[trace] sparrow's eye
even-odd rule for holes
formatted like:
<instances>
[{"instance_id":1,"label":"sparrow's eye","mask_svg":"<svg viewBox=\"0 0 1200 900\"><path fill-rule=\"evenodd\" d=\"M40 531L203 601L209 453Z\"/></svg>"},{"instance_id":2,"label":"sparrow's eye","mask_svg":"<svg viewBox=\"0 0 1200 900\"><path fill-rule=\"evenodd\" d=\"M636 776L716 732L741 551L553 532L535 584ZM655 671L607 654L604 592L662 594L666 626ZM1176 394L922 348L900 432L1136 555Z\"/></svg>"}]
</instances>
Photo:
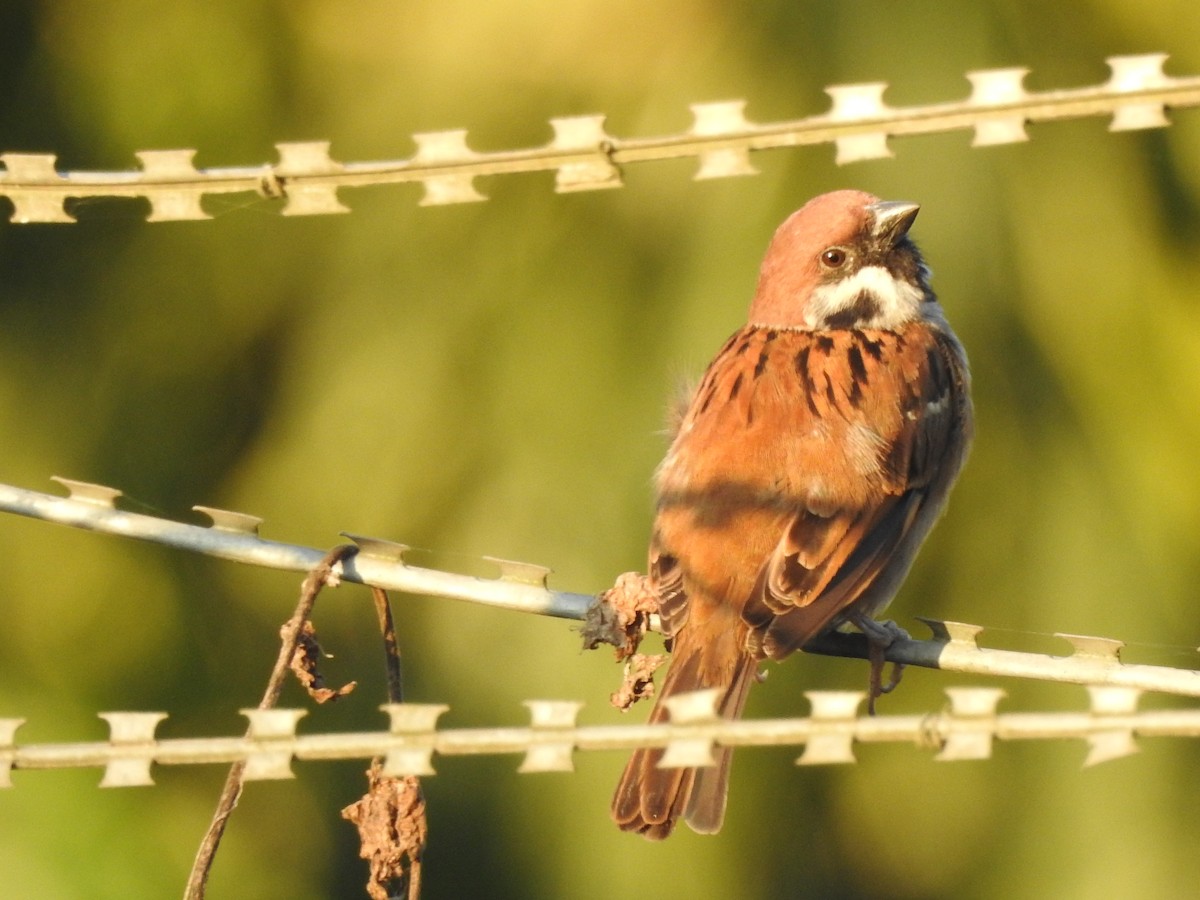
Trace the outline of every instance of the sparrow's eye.
<instances>
[{"instance_id":1,"label":"sparrow's eye","mask_svg":"<svg viewBox=\"0 0 1200 900\"><path fill-rule=\"evenodd\" d=\"M829 268L838 268L846 262L847 256L846 251L840 248L834 247L823 251L820 258L822 263Z\"/></svg>"}]
</instances>

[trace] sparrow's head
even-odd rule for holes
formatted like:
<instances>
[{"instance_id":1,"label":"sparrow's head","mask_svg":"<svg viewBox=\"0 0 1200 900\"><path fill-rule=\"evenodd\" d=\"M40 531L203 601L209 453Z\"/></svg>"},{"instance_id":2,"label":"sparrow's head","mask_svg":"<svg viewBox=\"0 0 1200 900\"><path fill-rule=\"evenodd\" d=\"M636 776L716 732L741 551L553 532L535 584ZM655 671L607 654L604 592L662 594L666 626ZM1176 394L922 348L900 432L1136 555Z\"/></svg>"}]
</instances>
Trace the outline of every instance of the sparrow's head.
<instances>
[{"instance_id":1,"label":"sparrow's head","mask_svg":"<svg viewBox=\"0 0 1200 900\"><path fill-rule=\"evenodd\" d=\"M869 328L895 330L917 319L941 316L928 282L930 274L916 246L906 235L920 208L916 203L885 201L861 191L841 190L816 197L792 215L778 228L765 256L749 317L752 324L819 330Z\"/></svg>"}]
</instances>

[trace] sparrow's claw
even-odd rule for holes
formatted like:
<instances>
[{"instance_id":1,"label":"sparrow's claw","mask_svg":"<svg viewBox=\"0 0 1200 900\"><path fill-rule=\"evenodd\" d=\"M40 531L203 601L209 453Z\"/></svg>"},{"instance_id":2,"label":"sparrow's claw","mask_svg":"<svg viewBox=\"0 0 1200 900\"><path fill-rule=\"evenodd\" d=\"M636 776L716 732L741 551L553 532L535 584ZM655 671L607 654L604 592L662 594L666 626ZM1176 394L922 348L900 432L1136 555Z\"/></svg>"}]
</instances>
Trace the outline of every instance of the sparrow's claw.
<instances>
[{"instance_id":1,"label":"sparrow's claw","mask_svg":"<svg viewBox=\"0 0 1200 900\"><path fill-rule=\"evenodd\" d=\"M852 619L853 624L866 636L868 643L868 657L870 665L868 704L868 714L872 716L876 714L875 702L878 697L892 692L901 682L904 665L895 662L887 684L883 684L883 670L886 664L886 651L896 640L910 640L909 633L892 620L878 621L862 614Z\"/></svg>"}]
</instances>

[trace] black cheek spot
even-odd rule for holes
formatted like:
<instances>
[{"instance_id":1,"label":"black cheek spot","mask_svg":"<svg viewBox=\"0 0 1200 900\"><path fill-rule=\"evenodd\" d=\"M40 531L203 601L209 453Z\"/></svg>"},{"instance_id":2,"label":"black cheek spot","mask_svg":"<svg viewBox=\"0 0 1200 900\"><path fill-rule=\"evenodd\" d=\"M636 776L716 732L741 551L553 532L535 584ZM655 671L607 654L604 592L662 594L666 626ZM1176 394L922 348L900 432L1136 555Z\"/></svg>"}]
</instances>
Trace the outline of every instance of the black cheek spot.
<instances>
[{"instance_id":1,"label":"black cheek spot","mask_svg":"<svg viewBox=\"0 0 1200 900\"><path fill-rule=\"evenodd\" d=\"M825 327L838 330L843 330L852 328L861 323L859 317L851 310L845 310L829 315L825 319L823 323Z\"/></svg>"},{"instance_id":2,"label":"black cheek spot","mask_svg":"<svg viewBox=\"0 0 1200 900\"><path fill-rule=\"evenodd\" d=\"M851 305L825 319L825 325L830 328L842 330L852 330L878 316L881 310L878 302L873 295L865 291L859 293Z\"/></svg>"}]
</instances>

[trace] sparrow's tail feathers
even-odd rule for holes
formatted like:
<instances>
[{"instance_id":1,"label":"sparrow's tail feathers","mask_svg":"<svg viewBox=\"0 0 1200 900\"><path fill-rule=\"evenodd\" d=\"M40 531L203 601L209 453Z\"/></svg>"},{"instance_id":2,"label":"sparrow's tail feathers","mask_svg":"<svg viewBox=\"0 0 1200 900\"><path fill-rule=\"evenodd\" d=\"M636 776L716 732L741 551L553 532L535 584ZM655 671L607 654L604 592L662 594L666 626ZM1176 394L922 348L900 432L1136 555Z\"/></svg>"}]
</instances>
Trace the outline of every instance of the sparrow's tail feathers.
<instances>
[{"instance_id":1,"label":"sparrow's tail feathers","mask_svg":"<svg viewBox=\"0 0 1200 900\"><path fill-rule=\"evenodd\" d=\"M724 816L732 748L718 748L714 754L717 764L700 768L658 768L663 752L662 748L646 748L635 752L626 767L613 798L611 813L620 829L639 833L649 839L660 840L669 836L681 816L694 831L714 834L720 829ZM756 670L755 658L741 650L732 669L728 664L729 652L726 642L690 647L683 635L674 650L674 658L660 689L658 701L649 719L650 723L666 722L670 716L663 700L673 695L698 690L716 688L721 691L716 708L722 717L733 719L740 716Z\"/></svg>"}]
</instances>

